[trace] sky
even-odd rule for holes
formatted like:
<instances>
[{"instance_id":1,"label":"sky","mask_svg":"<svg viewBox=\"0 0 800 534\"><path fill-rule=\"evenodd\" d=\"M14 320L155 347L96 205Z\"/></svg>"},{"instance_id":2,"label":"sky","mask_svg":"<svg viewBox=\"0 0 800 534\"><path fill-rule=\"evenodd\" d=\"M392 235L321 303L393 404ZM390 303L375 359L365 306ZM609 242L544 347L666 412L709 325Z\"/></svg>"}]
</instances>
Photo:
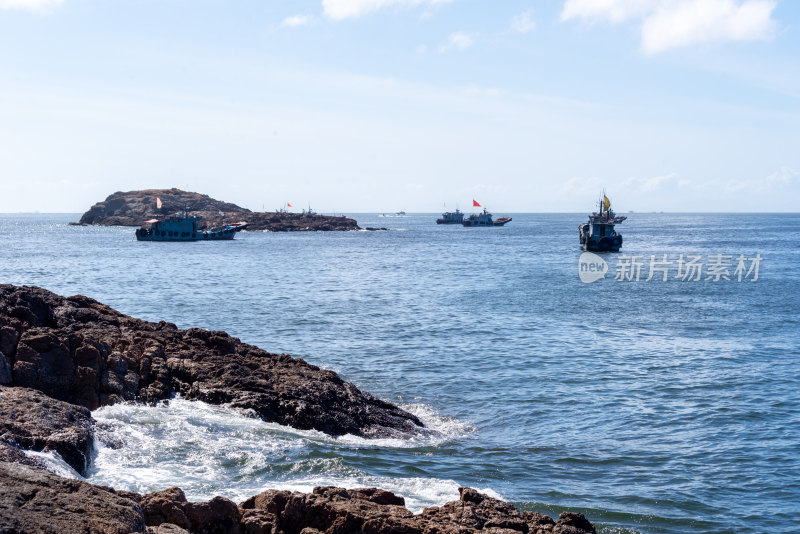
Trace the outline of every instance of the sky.
<instances>
[{"instance_id":1,"label":"sky","mask_svg":"<svg viewBox=\"0 0 800 534\"><path fill-rule=\"evenodd\" d=\"M497 214L519 212L588 212L605 189L617 211L799 211L800 183L800 2L793 0L504 0L299 0L295 1L151 0L0 0L0 212L83 212L115 191L179 187L256 210L274 210L287 202L322 212L437 212L458 207L470 212L473 198Z\"/></svg>"}]
</instances>

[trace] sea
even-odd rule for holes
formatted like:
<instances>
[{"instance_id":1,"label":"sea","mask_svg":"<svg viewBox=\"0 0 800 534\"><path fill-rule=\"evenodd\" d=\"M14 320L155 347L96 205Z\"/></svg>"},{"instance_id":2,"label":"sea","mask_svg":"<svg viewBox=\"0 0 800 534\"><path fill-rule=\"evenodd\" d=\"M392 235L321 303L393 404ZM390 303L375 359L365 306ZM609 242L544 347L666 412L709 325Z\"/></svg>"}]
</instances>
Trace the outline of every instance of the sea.
<instances>
[{"instance_id":1,"label":"sea","mask_svg":"<svg viewBox=\"0 0 800 534\"><path fill-rule=\"evenodd\" d=\"M229 408L176 398L155 406L121 404L95 410L98 439L87 481L142 493L179 485L193 501L222 495L238 502L268 488L308 491L315 486L380 487L400 494L414 512L458 498L458 486L470 486L522 508L555 516L563 510L584 513L602 533L800 533L800 214L747 214L631 213L617 229L625 237L621 252L582 256L577 229L586 214L509 214L514 220L504 227L474 228L434 224L438 214L349 214L363 227L386 227L386 231L274 233L244 231L228 242L166 243L136 242L133 228L69 226L80 214L0 214L0 283L40 286L62 295L85 294L135 318L224 331L271 352L286 353L334 371L362 389L417 414L431 431L405 439L336 438L266 422ZM64 463L51 456L52 469L78 478Z\"/></svg>"}]
</instances>

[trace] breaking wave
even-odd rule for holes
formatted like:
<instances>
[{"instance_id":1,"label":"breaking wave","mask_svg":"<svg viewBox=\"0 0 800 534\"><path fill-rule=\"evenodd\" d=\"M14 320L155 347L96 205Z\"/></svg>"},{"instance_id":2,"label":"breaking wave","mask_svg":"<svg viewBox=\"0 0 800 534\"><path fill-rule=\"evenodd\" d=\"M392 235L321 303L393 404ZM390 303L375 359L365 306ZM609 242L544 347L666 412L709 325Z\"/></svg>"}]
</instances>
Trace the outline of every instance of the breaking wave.
<instances>
[{"instance_id":1,"label":"breaking wave","mask_svg":"<svg viewBox=\"0 0 800 534\"><path fill-rule=\"evenodd\" d=\"M426 431L410 438L367 439L351 435L332 437L320 432L300 430L260 420L242 411L178 397L154 406L138 404L119 404L101 408L92 414L96 421L96 455L87 477L89 482L145 493L173 486L180 486L190 500L206 500L218 494L238 502L267 489L282 489L309 492L314 486L379 487L403 496L409 509L416 511L458 498L458 482L427 476L408 457L409 451L424 458L434 449L473 432L471 425L441 415L427 405L403 405L426 424Z\"/></svg>"}]
</instances>

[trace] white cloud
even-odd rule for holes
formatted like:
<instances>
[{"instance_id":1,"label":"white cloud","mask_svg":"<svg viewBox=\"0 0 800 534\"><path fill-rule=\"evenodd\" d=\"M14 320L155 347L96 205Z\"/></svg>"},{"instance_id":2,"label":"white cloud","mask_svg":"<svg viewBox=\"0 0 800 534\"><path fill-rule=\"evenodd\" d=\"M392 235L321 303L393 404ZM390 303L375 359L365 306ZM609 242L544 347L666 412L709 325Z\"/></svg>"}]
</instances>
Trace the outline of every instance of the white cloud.
<instances>
[{"instance_id":1,"label":"white cloud","mask_svg":"<svg viewBox=\"0 0 800 534\"><path fill-rule=\"evenodd\" d=\"M440 53L444 53L455 49L464 50L472 46L474 41L472 36L468 32L458 31L460 32L455 32L449 35L446 41L440 45L439 50Z\"/></svg>"},{"instance_id":2,"label":"white cloud","mask_svg":"<svg viewBox=\"0 0 800 534\"><path fill-rule=\"evenodd\" d=\"M576 177L556 184L551 188L558 193L568 196L578 196L595 195L602 191L606 184L598 177Z\"/></svg>"},{"instance_id":3,"label":"white cloud","mask_svg":"<svg viewBox=\"0 0 800 534\"><path fill-rule=\"evenodd\" d=\"M788 166L783 166L781 169L770 175L765 179L761 187L768 190L790 186L800 182L800 171Z\"/></svg>"},{"instance_id":4,"label":"white cloud","mask_svg":"<svg viewBox=\"0 0 800 534\"><path fill-rule=\"evenodd\" d=\"M331 18L337 20L341 20L349 18L356 18L384 8L393 7L411 7L421 5L429 6L439 4L448 3L453 0L323 0L322 3L324 13Z\"/></svg>"},{"instance_id":5,"label":"white cloud","mask_svg":"<svg viewBox=\"0 0 800 534\"><path fill-rule=\"evenodd\" d=\"M64 0L0 0L0 9L16 9L40 12L48 12L62 4Z\"/></svg>"},{"instance_id":6,"label":"white cloud","mask_svg":"<svg viewBox=\"0 0 800 534\"><path fill-rule=\"evenodd\" d=\"M680 182L677 178L677 174L673 172L668 174L647 178L630 177L621 184L627 188L633 188L637 191L647 193L655 191L662 188L665 185L672 182L679 187L685 186L689 184L684 180Z\"/></svg>"},{"instance_id":7,"label":"white cloud","mask_svg":"<svg viewBox=\"0 0 800 534\"><path fill-rule=\"evenodd\" d=\"M656 54L667 50L701 43L735 41L771 40L775 32L776 23L771 17L776 5L775 0L566 0L561 16L562 20L578 19L618 23L630 20L641 21L641 45L645 53Z\"/></svg>"},{"instance_id":8,"label":"white cloud","mask_svg":"<svg viewBox=\"0 0 800 534\"><path fill-rule=\"evenodd\" d=\"M561 16L562 21L577 18L591 20L606 20L616 23L645 15L658 7L660 0L566 0Z\"/></svg>"},{"instance_id":9,"label":"white cloud","mask_svg":"<svg viewBox=\"0 0 800 534\"><path fill-rule=\"evenodd\" d=\"M642 29L642 46L645 52L651 54L662 52L669 49L707 42L768 40L772 38L776 24L771 16L776 4L770 0L750 0L738 5L734 0L702 0L693 2L681 2L674 5L662 6L644 21Z\"/></svg>"},{"instance_id":10,"label":"white cloud","mask_svg":"<svg viewBox=\"0 0 800 534\"><path fill-rule=\"evenodd\" d=\"M534 29L536 25L534 20L532 11L526 11L515 16L511 20L511 29L519 33L528 33Z\"/></svg>"},{"instance_id":11,"label":"white cloud","mask_svg":"<svg viewBox=\"0 0 800 534\"><path fill-rule=\"evenodd\" d=\"M313 22L311 18L306 15L299 14L297 15L289 16L282 21L280 25L282 27L297 27L309 25Z\"/></svg>"}]
</instances>

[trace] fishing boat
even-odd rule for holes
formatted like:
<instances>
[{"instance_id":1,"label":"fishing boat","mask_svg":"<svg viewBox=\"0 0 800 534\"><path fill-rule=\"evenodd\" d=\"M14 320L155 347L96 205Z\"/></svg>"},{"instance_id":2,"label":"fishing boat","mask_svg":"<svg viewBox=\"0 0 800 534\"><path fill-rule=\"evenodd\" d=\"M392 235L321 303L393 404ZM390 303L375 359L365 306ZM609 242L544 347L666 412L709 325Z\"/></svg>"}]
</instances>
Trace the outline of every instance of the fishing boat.
<instances>
[{"instance_id":1,"label":"fishing boat","mask_svg":"<svg viewBox=\"0 0 800 534\"><path fill-rule=\"evenodd\" d=\"M463 220L461 224L465 227L502 226L511 221L512 217L502 217L493 221L492 214L488 212L486 208L484 208L482 213L472 214Z\"/></svg>"},{"instance_id":2,"label":"fishing boat","mask_svg":"<svg viewBox=\"0 0 800 534\"><path fill-rule=\"evenodd\" d=\"M610 208L611 204L604 192L599 202L599 210L589 215L588 222L578 225L581 248L586 251L599 252L618 252L623 242L622 235L616 232L615 225L627 220L627 216L617 216Z\"/></svg>"},{"instance_id":3,"label":"fishing boat","mask_svg":"<svg viewBox=\"0 0 800 534\"><path fill-rule=\"evenodd\" d=\"M201 217L192 215L192 217L185 210L183 213L168 217L162 220L156 219L145 221L141 228L137 229L135 234L138 241L191 241L214 240L231 240L237 232L241 231L248 225L245 221L222 226L200 230L198 227Z\"/></svg>"},{"instance_id":4,"label":"fishing boat","mask_svg":"<svg viewBox=\"0 0 800 534\"><path fill-rule=\"evenodd\" d=\"M436 220L436 224L463 224L464 214L458 209L454 212L446 212L442 213L442 217Z\"/></svg>"}]
</instances>

